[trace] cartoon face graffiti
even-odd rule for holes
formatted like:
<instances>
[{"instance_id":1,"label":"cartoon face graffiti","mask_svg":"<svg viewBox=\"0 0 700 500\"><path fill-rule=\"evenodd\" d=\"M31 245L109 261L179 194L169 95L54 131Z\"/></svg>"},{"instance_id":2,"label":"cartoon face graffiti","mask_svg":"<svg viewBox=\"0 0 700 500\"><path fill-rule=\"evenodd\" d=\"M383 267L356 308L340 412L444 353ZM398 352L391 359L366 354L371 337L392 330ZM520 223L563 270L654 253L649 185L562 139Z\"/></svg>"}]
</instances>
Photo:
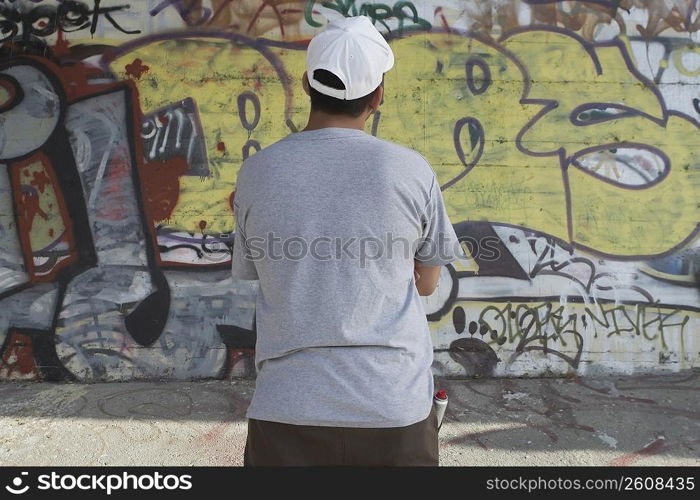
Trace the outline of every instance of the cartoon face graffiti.
<instances>
[{"instance_id":1,"label":"cartoon face graffiti","mask_svg":"<svg viewBox=\"0 0 700 500\"><path fill-rule=\"evenodd\" d=\"M605 255L636 256L660 254L686 242L697 230L700 210L694 200L700 174L700 152L687 146L700 138L699 128L681 114L668 112L653 84L636 72L624 45L618 41L595 45L557 29L515 31L500 45L485 39L451 33L421 34L392 41L398 67L386 77L387 96L376 135L407 144L423 152L438 174L452 222L483 220L532 229Z\"/></svg>"}]
</instances>

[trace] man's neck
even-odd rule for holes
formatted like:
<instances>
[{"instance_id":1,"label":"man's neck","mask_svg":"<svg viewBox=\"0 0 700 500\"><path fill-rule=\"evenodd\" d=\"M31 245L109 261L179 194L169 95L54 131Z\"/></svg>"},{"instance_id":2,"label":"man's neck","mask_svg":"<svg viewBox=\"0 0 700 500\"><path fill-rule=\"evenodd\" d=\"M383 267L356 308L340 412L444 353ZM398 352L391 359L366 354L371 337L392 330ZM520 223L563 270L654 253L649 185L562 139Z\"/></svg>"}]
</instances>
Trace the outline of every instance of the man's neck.
<instances>
[{"instance_id":1,"label":"man's neck","mask_svg":"<svg viewBox=\"0 0 700 500\"><path fill-rule=\"evenodd\" d=\"M324 112L312 111L309 116L308 124L302 131L307 131L316 130L329 127L355 129L364 131L365 123L367 118L364 113L358 117L352 117L344 115L329 114Z\"/></svg>"}]
</instances>

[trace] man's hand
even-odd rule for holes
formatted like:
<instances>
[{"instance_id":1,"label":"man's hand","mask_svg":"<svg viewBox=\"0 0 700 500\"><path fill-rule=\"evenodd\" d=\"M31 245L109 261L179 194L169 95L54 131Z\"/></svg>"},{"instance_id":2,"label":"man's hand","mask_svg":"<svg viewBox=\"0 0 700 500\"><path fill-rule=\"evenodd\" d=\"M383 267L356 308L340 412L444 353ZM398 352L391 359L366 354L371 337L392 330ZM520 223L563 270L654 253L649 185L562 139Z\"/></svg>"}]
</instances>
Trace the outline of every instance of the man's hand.
<instances>
[{"instance_id":1,"label":"man's hand","mask_svg":"<svg viewBox=\"0 0 700 500\"><path fill-rule=\"evenodd\" d=\"M419 295L424 296L429 296L435 291L439 278L441 266L425 266L419 260L414 260L414 278Z\"/></svg>"}]
</instances>

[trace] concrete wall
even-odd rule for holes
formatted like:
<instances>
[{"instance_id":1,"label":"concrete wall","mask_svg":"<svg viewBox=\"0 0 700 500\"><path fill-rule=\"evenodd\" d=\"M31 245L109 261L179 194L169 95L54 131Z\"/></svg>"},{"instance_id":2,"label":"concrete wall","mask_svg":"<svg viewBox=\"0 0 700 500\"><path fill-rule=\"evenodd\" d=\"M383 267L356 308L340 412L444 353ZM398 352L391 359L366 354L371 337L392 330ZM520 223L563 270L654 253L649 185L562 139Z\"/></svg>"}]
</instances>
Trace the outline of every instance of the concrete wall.
<instances>
[{"instance_id":1,"label":"concrete wall","mask_svg":"<svg viewBox=\"0 0 700 500\"><path fill-rule=\"evenodd\" d=\"M452 221L472 258L444 267L438 291L426 301L435 349L435 374L459 376L580 375L684 370L700 364L699 224L700 206L700 5L694 0L549 1L421 0L382 4L348 0L152 0L127 3L118 0L40 1L0 1L0 301L0 378L85 381L154 378L222 378L253 374L255 285L229 279L232 222L231 201L238 169L244 157L304 126L309 106L300 85L306 40L330 19L363 12L390 38L398 63L386 78L386 101L367 131L420 150L436 169Z\"/></svg>"}]
</instances>

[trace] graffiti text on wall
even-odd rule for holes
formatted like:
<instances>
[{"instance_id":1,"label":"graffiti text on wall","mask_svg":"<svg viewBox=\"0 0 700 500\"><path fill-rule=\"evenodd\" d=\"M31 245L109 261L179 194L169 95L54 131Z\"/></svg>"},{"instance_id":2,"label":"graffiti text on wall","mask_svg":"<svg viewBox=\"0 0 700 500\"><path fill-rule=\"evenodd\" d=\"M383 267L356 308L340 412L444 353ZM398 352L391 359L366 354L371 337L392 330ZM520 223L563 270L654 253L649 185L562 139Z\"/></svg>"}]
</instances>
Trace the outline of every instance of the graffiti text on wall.
<instances>
[{"instance_id":1,"label":"graffiti text on wall","mask_svg":"<svg viewBox=\"0 0 700 500\"><path fill-rule=\"evenodd\" d=\"M235 179L243 159L304 126L309 105L301 84L306 40L330 18L366 13L388 37L397 65L385 78L385 102L367 132L417 149L431 162L438 176L451 220L471 257L444 268L437 293L424 301L436 350L435 373L452 375L523 375L687 369L698 363L700 244L698 240L700 175L698 82L700 63L696 3L639 2L636 11L624 2L459 2L459 9L442 2L415 2L164 0L135 3L96 1L0 2L4 58L0 67L0 378L99 380L220 377L253 374L255 284L230 280ZM107 25L119 39L73 39L98 34ZM137 25L133 12L158 25Z\"/></svg>"}]
</instances>

